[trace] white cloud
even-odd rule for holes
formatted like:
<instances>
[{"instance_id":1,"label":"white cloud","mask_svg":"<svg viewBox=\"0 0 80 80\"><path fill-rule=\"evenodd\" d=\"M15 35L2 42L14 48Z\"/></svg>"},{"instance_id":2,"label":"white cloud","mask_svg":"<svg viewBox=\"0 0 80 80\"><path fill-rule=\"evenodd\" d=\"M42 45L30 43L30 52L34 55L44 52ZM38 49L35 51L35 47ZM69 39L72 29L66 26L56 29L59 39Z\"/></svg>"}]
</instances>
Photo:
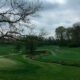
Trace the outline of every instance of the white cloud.
<instances>
[{"instance_id":1,"label":"white cloud","mask_svg":"<svg viewBox=\"0 0 80 80\"><path fill-rule=\"evenodd\" d=\"M66 0L45 0L48 2L55 4L55 3L60 4L65 4L66 2Z\"/></svg>"}]
</instances>

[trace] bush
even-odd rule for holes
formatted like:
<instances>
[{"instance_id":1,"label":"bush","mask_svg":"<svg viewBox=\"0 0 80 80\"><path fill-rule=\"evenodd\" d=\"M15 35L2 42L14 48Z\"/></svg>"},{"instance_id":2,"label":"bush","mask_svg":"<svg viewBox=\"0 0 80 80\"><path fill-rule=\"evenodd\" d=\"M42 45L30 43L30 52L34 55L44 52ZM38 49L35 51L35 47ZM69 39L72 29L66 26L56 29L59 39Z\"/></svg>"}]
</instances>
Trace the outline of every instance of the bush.
<instances>
[{"instance_id":1,"label":"bush","mask_svg":"<svg viewBox=\"0 0 80 80\"><path fill-rule=\"evenodd\" d=\"M16 52L20 52L22 48L22 43L20 41L16 41L14 44L14 51Z\"/></svg>"},{"instance_id":2,"label":"bush","mask_svg":"<svg viewBox=\"0 0 80 80\"><path fill-rule=\"evenodd\" d=\"M76 42L72 42L67 45L70 47L80 47L80 44Z\"/></svg>"}]
</instances>

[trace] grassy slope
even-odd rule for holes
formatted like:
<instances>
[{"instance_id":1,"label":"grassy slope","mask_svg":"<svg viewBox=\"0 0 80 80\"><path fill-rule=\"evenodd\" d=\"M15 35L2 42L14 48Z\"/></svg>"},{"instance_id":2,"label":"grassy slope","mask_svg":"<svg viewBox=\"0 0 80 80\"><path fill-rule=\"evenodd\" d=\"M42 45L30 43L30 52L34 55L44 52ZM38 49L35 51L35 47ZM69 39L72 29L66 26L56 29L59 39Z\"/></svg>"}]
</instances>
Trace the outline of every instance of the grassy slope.
<instances>
[{"instance_id":1,"label":"grassy slope","mask_svg":"<svg viewBox=\"0 0 80 80\"><path fill-rule=\"evenodd\" d=\"M80 80L80 68L78 67L63 66L58 64L44 63L45 62L34 61L27 58L26 59L24 55L15 55L17 56L13 56L1 57L0 60L0 80ZM6 51L7 53L7 48ZM0 53L2 54L1 51ZM5 54L7 54L6 52ZM48 48L49 50L49 47ZM50 48L51 50L51 47Z\"/></svg>"},{"instance_id":2,"label":"grassy slope","mask_svg":"<svg viewBox=\"0 0 80 80\"><path fill-rule=\"evenodd\" d=\"M31 60L29 59L25 59L23 56L19 55L17 56L12 56L12 58L10 57L11 58L7 57L7 59L8 59L15 62L16 64L17 62L16 66L13 62L8 61L10 62L10 65L7 66L9 67L6 67L0 68L1 69L0 72L0 79L3 80L68 80L66 79L71 80L80 80L80 73L79 75L80 71L80 68L74 67L65 66L54 64L47 63L36 61ZM11 65L12 63L13 65L12 67ZM6 62L5 64L7 65ZM0 66L2 66L1 64Z\"/></svg>"},{"instance_id":3,"label":"grassy slope","mask_svg":"<svg viewBox=\"0 0 80 80\"><path fill-rule=\"evenodd\" d=\"M45 56L41 57L43 56L39 57L39 59L37 60L44 61L42 60L47 61L56 61L54 60L58 61L61 60L62 61L66 61L72 63L70 62L80 64L79 61L80 63L80 48L71 48L63 47L59 47L53 46L55 47L51 46L46 46L42 48L40 48L40 50L45 49L47 49L50 53L49 55L44 57ZM54 54L51 55L51 53L52 53ZM51 52L49 51L53 51Z\"/></svg>"}]
</instances>

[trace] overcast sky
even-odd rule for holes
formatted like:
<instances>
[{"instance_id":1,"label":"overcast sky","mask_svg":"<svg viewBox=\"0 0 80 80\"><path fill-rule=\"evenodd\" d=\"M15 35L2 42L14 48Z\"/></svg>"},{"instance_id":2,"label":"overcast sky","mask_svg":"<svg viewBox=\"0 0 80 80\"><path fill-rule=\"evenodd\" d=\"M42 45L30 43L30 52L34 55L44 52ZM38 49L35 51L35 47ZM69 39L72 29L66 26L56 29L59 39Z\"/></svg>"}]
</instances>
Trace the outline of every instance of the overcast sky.
<instances>
[{"instance_id":1,"label":"overcast sky","mask_svg":"<svg viewBox=\"0 0 80 80\"><path fill-rule=\"evenodd\" d=\"M80 22L80 0L40 0L42 1L42 5L43 7L38 13L39 16L31 18L31 22L37 26L36 28L38 29L35 31L42 29L43 28L48 32L50 33L48 34L52 36L53 34L54 36L55 30L58 26L62 26L69 27L73 25L74 23L79 22ZM1 0L0 4L1 4L6 0Z\"/></svg>"},{"instance_id":2,"label":"overcast sky","mask_svg":"<svg viewBox=\"0 0 80 80\"><path fill-rule=\"evenodd\" d=\"M36 24L38 29L43 28L47 29L45 30L47 31L51 34L49 35L54 35L54 31L56 27L61 26L69 27L73 25L71 24L73 24L80 21L80 0L42 0L44 7L39 13L39 16L34 18L33 18L32 22Z\"/></svg>"}]
</instances>

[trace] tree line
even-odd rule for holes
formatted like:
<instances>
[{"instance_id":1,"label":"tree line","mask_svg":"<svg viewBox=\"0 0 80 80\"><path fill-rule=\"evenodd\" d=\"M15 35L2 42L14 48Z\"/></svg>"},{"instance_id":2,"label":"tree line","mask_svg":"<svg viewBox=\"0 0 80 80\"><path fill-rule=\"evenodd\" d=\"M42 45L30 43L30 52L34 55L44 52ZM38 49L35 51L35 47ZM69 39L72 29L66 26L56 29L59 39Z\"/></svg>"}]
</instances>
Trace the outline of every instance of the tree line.
<instances>
[{"instance_id":1,"label":"tree line","mask_svg":"<svg viewBox=\"0 0 80 80\"><path fill-rule=\"evenodd\" d=\"M58 29L57 27L55 31L56 35L56 42L58 45L65 46L76 47L80 47L80 23L75 23L75 25L74 23L72 27L65 28L64 26L59 26Z\"/></svg>"}]
</instances>

